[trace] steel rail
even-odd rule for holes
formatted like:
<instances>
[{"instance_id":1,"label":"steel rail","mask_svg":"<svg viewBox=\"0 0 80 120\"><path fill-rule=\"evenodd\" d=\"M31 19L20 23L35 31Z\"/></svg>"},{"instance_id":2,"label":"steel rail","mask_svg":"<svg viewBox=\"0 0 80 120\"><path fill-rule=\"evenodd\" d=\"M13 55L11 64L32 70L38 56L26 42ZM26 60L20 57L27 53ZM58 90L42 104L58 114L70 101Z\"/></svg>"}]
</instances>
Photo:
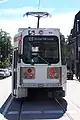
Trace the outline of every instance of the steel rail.
<instances>
[{"instance_id":1,"label":"steel rail","mask_svg":"<svg viewBox=\"0 0 80 120\"><path fill-rule=\"evenodd\" d=\"M65 112L65 109L64 108L56 97L54 97L56 102L57 102L64 112ZM70 120L74 120L71 115L67 112L65 113Z\"/></svg>"}]
</instances>

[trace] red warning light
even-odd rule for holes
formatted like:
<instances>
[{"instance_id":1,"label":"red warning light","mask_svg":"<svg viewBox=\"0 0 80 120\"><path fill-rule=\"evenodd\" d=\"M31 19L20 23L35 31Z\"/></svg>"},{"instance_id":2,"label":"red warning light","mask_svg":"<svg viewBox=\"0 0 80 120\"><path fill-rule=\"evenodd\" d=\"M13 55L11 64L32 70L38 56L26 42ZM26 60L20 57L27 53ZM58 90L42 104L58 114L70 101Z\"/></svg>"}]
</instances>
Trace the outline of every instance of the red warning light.
<instances>
[{"instance_id":1,"label":"red warning light","mask_svg":"<svg viewBox=\"0 0 80 120\"><path fill-rule=\"evenodd\" d=\"M33 80L33 74L31 73L29 75L31 80L32 78Z\"/></svg>"},{"instance_id":2,"label":"red warning light","mask_svg":"<svg viewBox=\"0 0 80 120\"><path fill-rule=\"evenodd\" d=\"M29 73L33 72L32 71L32 69L30 68L26 71Z\"/></svg>"},{"instance_id":3,"label":"red warning light","mask_svg":"<svg viewBox=\"0 0 80 120\"><path fill-rule=\"evenodd\" d=\"M53 67L51 68L50 69L50 73L52 73L52 75L55 71Z\"/></svg>"}]
</instances>

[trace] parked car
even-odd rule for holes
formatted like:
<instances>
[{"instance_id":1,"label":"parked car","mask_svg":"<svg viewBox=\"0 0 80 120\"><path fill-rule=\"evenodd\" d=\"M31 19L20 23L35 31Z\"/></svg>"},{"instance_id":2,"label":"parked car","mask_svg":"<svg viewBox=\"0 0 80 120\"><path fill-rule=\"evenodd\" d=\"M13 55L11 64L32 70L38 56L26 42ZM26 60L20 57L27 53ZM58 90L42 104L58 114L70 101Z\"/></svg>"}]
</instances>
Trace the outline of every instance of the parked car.
<instances>
[{"instance_id":1,"label":"parked car","mask_svg":"<svg viewBox=\"0 0 80 120\"><path fill-rule=\"evenodd\" d=\"M10 75L10 73L8 69L4 69L4 71L6 75L6 77L9 77Z\"/></svg>"},{"instance_id":2,"label":"parked car","mask_svg":"<svg viewBox=\"0 0 80 120\"><path fill-rule=\"evenodd\" d=\"M8 69L10 73L10 77L12 74L12 70L10 66Z\"/></svg>"},{"instance_id":3,"label":"parked car","mask_svg":"<svg viewBox=\"0 0 80 120\"><path fill-rule=\"evenodd\" d=\"M5 77L9 77L10 75L10 73L8 69L2 69L4 68L0 69L0 77L5 78Z\"/></svg>"},{"instance_id":4,"label":"parked car","mask_svg":"<svg viewBox=\"0 0 80 120\"><path fill-rule=\"evenodd\" d=\"M6 76L6 75L3 69L0 69L0 78L5 78Z\"/></svg>"},{"instance_id":5,"label":"parked car","mask_svg":"<svg viewBox=\"0 0 80 120\"><path fill-rule=\"evenodd\" d=\"M67 80L73 80L73 72L72 71L68 69L67 72Z\"/></svg>"}]
</instances>

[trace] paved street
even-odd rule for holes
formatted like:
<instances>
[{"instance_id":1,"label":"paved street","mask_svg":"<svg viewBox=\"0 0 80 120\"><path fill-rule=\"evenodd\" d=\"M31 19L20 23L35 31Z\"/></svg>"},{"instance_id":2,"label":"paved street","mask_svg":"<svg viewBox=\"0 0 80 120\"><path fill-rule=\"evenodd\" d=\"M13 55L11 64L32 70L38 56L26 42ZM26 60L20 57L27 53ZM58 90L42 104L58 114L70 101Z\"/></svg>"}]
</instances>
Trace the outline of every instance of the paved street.
<instances>
[{"instance_id":1,"label":"paved street","mask_svg":"<svg viewBox=\"0 0 80 120\"><path fill-rule=\"evenodd\" d=\"M11 94L11 77L1 80L0 81L0 96L1 94L0 101L0 108L1 106L0 113L0 120L25 120L30 119L32 118L37 120L38 119L49 119L70 120L80 120L80 97L79 93L80 89L80 82L79 82L76 80L68 80L67 83L67 94L65 98L59 101L57 102L54 97L54 99L49 99L46 95L42 94L42 96L38 95L36 97L27 99L22 99L16 100L12 98L10 94ZM57 103L59 102L59 104ZM6 81L8 82L5 82Z\"/></svg>"}]
</instances>

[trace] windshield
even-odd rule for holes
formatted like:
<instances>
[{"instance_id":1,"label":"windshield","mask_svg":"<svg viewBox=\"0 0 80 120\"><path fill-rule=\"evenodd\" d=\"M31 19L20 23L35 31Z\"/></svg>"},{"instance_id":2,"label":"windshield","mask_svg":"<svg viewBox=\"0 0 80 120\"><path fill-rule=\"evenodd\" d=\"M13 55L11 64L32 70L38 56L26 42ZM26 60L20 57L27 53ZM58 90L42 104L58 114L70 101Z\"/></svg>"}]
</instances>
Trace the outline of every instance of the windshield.
<instances>
[{"instance_id":1,"label":"windshield","mask_svg":"<svg viewBox=\"0 0 80 120\"><path fill-rule=\"evenodd\" d=\"M31 63L33 62L35 64L49 64L47 63L51 64L58 63L59 61L59 42L58 37L54 36L26 36L25 38L24 36L23 43L23 57L24 55L23 60L23 62L26 63Z\"/></svg>"},{"instance_id":2,"label":"windshield","mask_svg":"<svg viewBox=\"0 0 80 120\"><path fill-rule=\"evenodd\" d=\"M4 70L0 70L0 72L6 72Z\"/></svg>"}]
</instances>

